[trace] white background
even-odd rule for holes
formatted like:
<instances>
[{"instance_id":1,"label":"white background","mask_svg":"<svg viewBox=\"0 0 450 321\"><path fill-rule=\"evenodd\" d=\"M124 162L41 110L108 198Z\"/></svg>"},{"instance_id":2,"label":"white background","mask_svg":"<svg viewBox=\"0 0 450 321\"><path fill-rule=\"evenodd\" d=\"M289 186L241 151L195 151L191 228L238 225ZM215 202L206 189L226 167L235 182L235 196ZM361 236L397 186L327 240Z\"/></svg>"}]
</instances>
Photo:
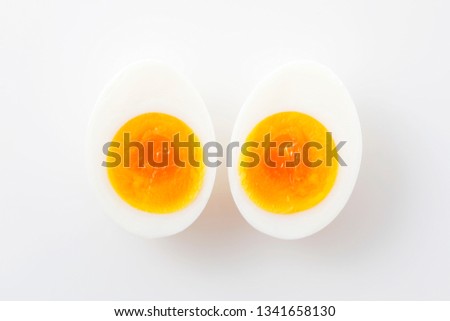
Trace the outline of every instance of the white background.
<instances>
[{"instance_id":1,"label":"white background","mask_svg":"<svg viewBox=\"0 0 450 321\"><path fill-rule=\"evenodd\" d=\"M449 1L119 1L26 2L1 0L0 5L0 299L97 299L234 300L405 299L450 299L450 131L449 127L450 89ZM320 233L299 241L280 241L259 233L246 224L233 202L228 186L225 168L220 168L211 199L201 217L187 231L166 239L146 240L131 235L116 226L101 209L88 182L84 161L84 139L88 120L98 95L105 83L124 66L141 58L155 58L168 62L190 78L204 99L212 118L218 140L227 143L239 109L254 86L263 76L278 66L294 59L313 59L327 65L339 75L354 98L361 119L364 145L363 161L359 179L350 201L337 219Z\"/></svg>"}]
</instances>

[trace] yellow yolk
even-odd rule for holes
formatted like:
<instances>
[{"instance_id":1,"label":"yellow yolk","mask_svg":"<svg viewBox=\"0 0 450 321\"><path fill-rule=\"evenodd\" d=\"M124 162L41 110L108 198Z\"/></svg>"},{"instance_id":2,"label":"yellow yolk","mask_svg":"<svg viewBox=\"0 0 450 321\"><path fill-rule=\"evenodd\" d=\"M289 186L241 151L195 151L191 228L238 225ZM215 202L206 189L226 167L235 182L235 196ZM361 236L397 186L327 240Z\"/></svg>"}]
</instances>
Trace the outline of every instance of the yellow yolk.
<instances>
[{"instance_id":1,"label":"yellow yolk","mask_svg":"<svg viewBox=\"0 0 450 321\"><path fill-rule=\"evenodd\" d=\"M270 212L280 214L290 214L309 209L316 205L324 199L333 187L338 172L338 163L336 159L329 161L326 157L327 143L333 145L328 147L329 151L335 147L331 135L327 140L327 129L315 118L299 112L282 112L267 117L255 126L247 137L246 142L257 142L259 147L248 147L247 152L241 151L239 173L242 186L249 198L258 206ZM266 134L270 134L270 140L275 146L269 149L262 146ZM252 164L256 156L260 159L258 164Z\"/></svg>"},{"instance_id":2,"label":"yellow yolk","mask_svg":"<svg viewBox=\"0 0 450 321\"><path fill-rule=\"evenodd\" d=\"M107 170L108 176L113 188L122 199L133 207L147 212L161 214L174 212L182 209L189 205L197 196L202 186L205 169L202 159L202 149L200 145L192 148L194 162L189 162L189 149L185 147L175 149L171 144L174 140L175 135L179 134L179 142L188 142L189 135L193 135L193 141L199 143L199 139L188 125L176 117L161 113L147 113L138 116L128 121L120 128L114 137L107 158L107 162L113 162L120 155L120 164L116 166L110 166ZM180 166L180 161L184 163L185 167Z\"/></svg>"}]
</instances>

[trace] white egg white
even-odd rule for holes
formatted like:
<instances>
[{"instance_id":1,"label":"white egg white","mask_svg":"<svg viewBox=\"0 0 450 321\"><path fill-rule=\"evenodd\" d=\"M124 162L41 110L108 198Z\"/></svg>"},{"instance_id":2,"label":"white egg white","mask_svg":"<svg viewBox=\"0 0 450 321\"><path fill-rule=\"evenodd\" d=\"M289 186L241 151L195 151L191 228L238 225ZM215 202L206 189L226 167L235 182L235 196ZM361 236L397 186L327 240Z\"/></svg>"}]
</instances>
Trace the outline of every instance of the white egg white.
<instances>
[{"instance_id":1,"label":"white egg white","mask_svg":"<svg viewBox=\"0 0 450 321\"><path fill-rule=\"evenodd\" d=\"M233 149L233 162L228 171L231 191L236 204L244 218L256 229L271 236L282 239L298 239L308 236L317 232L334 220L349 199L358 176L362 153L362 138L360 124L355 106L347 90L337 76L325 66L312 61L299 61L282 66L259 83L243 105L238 116L232 135L231 141L238 141L241 147L250 132L260 121L273 114L286 111L297 111L310 115L322 123L332 134L336 144L341 141L346 141L345 145L339 150L339 154L348 166L339 166L338 173L334 186L325 199L312 208L296 213L286 215L270 213L255 205L248 197L241 184L238 171L239 149Z\"/></svg>"},{"instance_id":2,"label":"white egg white","mask_svg":"<svg viewBox=\"0 0 450 321\"><path fill-rule=\"evenodd\" d=\"M202 99L194 87L186 78L164 63L149 60L145 60L130 65L116 75L106 86L98 99L89 123L87 137L87 162L90 178L105 210L115 222L130 232L143 237L152 238L168 236L182 231L192 224L198 217L206 205L213 187L215 175L215 168L205 167L206 172L201 190L194 201L186 207L176 212L168 214L158 214L145 212L131 206L121 199L112 187L108 178L106 168L101 165L105 158L102 148L105 143L110 142L118 130L129 120L144 113L155 112L165 113L177 117L191 127L200 140L202 144L215 139L212 124L207 110Z\"/></svg>"}]
</instances>

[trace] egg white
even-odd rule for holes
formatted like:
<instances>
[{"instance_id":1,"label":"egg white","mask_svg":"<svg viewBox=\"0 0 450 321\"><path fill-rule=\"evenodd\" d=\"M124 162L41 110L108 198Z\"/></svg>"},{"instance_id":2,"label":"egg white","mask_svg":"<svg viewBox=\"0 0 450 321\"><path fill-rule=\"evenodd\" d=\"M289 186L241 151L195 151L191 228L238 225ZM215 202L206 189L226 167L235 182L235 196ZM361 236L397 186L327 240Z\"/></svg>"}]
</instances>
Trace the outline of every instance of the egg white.
<instances>
[{"instance_id":1,"label":"egg white","mask_svg":"<svg viewBox=\"0 0 450 321\"><path fill-rule=\"evenodd\" d=\"M202 187L195 200L186 207L174 213L164 214L149 213L135 208L124 201L114 190L107 176L107 169L101 165L106 158L102 150L104 144L111 141L118 130L129 120L144 113L155 112L165 113L179 118L192 128L202 144L215 139L211 119L202 99L194 87L186 78L164 63L149 60L145 60L130 65L120 72L108 83L99 97L89 123L87 135L87 162L90 178L105 210L115 222L130 232L143 237L152 238L168 236L182 231L192 224L198 217L206 205L212 190L216 172L215 168L205 167L205 173Z\"/></svg>"},{"instance_id":2,"label":"egg white","mask_svg":"<svg viewBox=\"0 0 450 321\"><path fill-rule=\"evenodd\" d=\"M241 109L233 130L231 141L238 141L240 146L246 141L246 137L257 124L267 117L276 113L287 111L296 111L310 115L319 121L331 132L336 145L341 141L346 141L345 145L339 150L339 154L348 166L339 166L337 177L334 185L325 199L312 208L299 212L285 215L275 214L264 210L253 203L247 195L241 184L238 169L240 149L233 149L232 166L228 170L230 187L235 202L243 217L256 229L271 236L282 239L298 239L308 236L317 232L333 221L345 205L351 194L358 176L362 153L362 138L360 124L355 106L347 90L337 76L325 66L312 61L300 61L284 65L261 81L248 98Z\"/></svg>"}]
</instances>

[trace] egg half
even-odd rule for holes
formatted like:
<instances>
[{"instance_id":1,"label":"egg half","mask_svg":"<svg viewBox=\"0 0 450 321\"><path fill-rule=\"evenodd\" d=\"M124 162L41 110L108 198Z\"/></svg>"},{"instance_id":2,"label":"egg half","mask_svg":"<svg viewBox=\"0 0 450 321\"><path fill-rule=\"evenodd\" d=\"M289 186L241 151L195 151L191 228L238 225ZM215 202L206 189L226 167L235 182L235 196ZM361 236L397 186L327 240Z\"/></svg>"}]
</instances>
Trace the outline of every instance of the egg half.
<instances>
[{"instance_id":1,"label":"egg half","mask_svg":"<svg viewBox=\"0 0 450 321\"><path fill-rule=\"evenodd\" d=\"M228 171L231 191L236 204L242 215L253 227L262 232L281 239L297 239L316 233L335 219L348 200L356 182L360 166L362 151L362 139L359 119L353 102L347 90L337 76L325 66L311 61L292 62L283 66L268 76L255 88L242 107L234 127L231 141L239 143L240 149L233 149L232 165Z\"/></svg>"},{"instance_id":2,"label":"egg half","mask_svg":"<svg viewBox=\"0 0 450 321\"><path fill-rule=\"evenodd\" d=\"M182 231L195 221L206 205L213 187L216 168L204 166L202 149L205 142L214 141L214 132L208 112L199 94L188 80L168 65L158 62L146 60L128 66L112 79L100 95L90 120L87 137L87 152L89 175L103 207L113 220L128 231L141 236L151 238L168 236Z\"/></svg>"}]
</instances>

